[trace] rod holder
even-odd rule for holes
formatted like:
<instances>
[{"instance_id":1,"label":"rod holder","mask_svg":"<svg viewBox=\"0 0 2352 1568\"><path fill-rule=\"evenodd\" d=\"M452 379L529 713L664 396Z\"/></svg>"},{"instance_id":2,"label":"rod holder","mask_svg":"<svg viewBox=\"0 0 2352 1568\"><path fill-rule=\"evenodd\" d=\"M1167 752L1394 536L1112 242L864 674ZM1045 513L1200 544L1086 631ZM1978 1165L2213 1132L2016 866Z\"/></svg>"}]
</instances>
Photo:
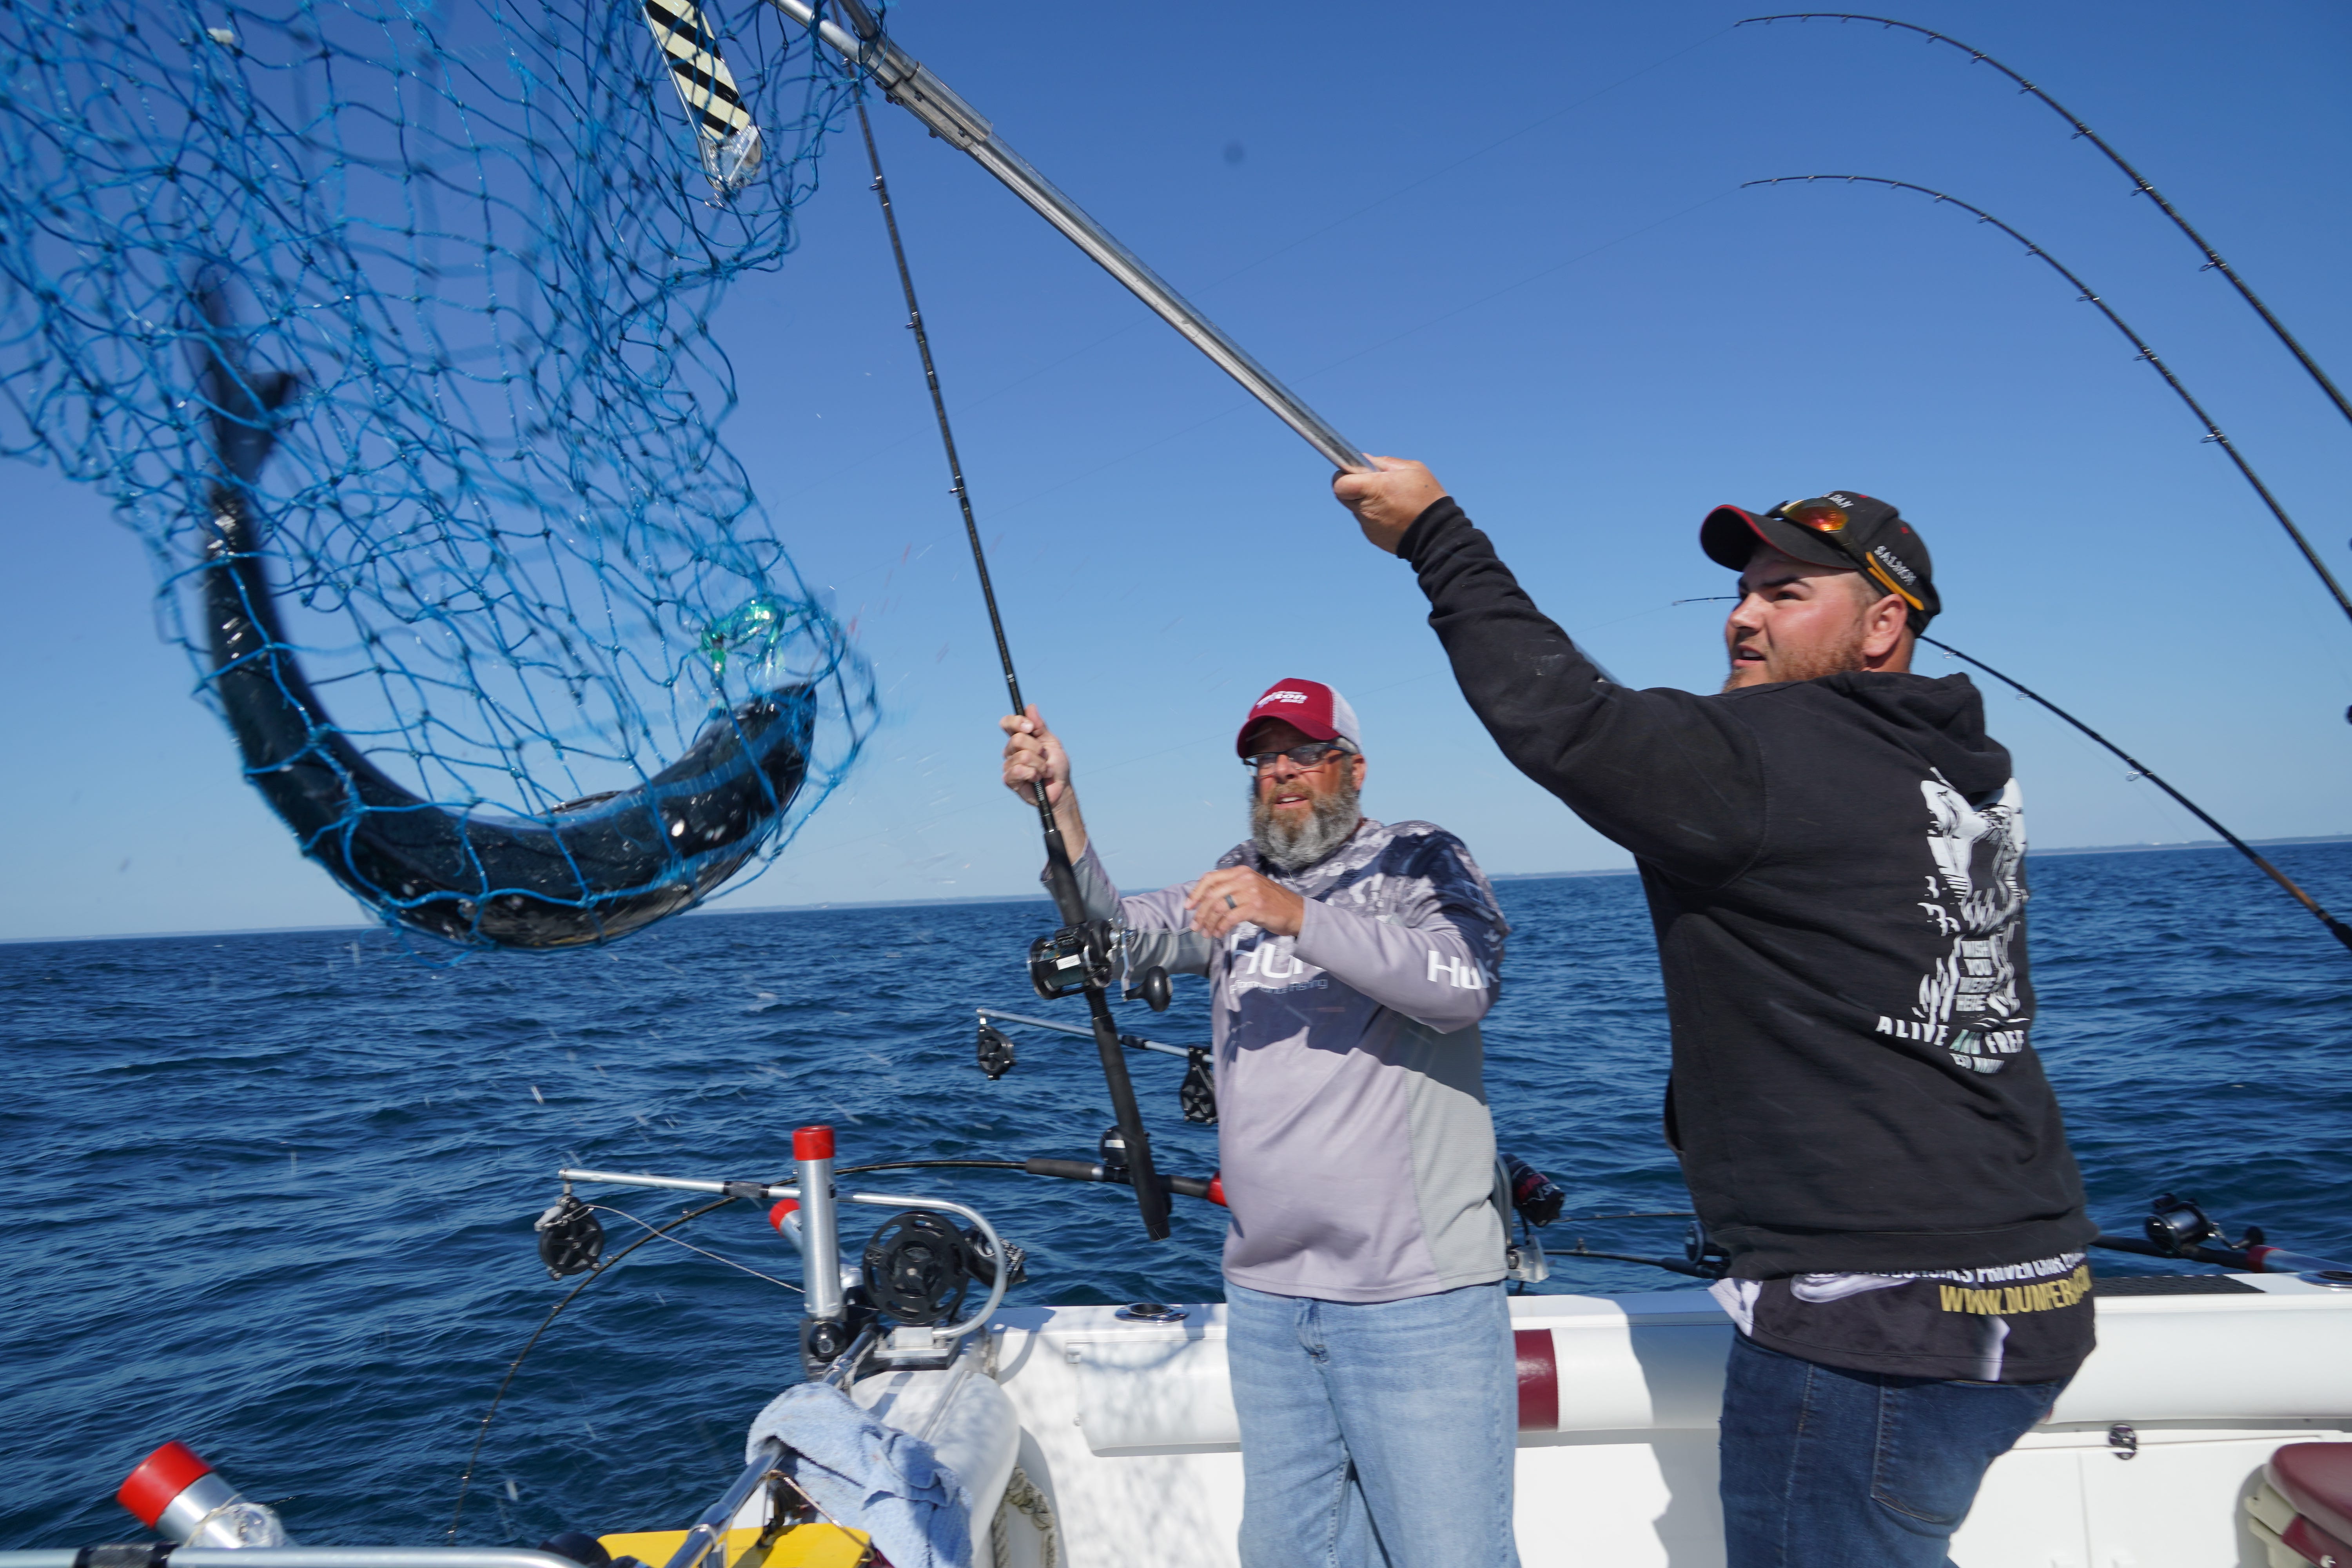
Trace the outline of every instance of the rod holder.
<instances>
[{"instance_id":1,"label":"rod holder","mask_svg":"<svg viewBox=\"0 0 2352 1568\"><path fill-rule=\"evenodd\" d=\"M841 1321L845 1310L841 1275L836 1200L833 1182L835 1147L834 1130L828 1125L799 1127L793 1134L806 1296L805 1316L823 1321Z\"/></svg>"}]
</instances>

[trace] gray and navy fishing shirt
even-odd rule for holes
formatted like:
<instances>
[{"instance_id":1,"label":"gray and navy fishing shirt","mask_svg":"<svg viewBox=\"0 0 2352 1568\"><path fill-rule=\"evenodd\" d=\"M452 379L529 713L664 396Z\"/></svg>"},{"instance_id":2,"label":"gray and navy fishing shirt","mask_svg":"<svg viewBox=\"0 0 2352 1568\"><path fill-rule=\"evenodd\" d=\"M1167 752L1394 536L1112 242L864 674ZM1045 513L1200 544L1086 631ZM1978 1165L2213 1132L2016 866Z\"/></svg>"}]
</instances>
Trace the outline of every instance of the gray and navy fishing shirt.
<instances>
[{"instance_id":1,"label":"gray and navy fishing shirt","mask_svg":"<svg viewBox=\"0 0 2352 1568\"><path fill-rule=\"evenodd\" d=\"M1366 817L1350 838L1322 860L1296 873L1280 869L1244 843L1221 858L1218 867L1246 866L1307 900L1301 931L1295 939L1244 924L1215 943L1192 928L1184 904L1191 884L1121 900L1090 844L1076 867L1089 917L1125 924L1129 973L1154 965L1210 979L1223 1188L1231 1215L1223 1267L1229 1281L1270 1293L1370 1303L1431 1294L1503 1278L1505 1233L1492 1201L1496 1143L1483 1088L1481 1019L1495 998L1507 927L1487 882L1459 839L1427 822L1383 825Z\"/></svg>"}]
</instances>

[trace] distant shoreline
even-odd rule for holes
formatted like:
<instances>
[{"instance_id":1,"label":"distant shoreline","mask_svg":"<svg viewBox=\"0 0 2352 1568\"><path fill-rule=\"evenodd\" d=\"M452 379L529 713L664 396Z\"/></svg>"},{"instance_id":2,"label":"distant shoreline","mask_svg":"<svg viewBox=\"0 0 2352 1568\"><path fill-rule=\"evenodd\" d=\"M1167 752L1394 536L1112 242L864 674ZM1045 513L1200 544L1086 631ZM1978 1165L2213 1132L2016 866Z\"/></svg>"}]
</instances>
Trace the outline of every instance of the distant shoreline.
<instances>
[{"instance_id":1,"label":"distant shoreline","mask_svg":"<svg viewBox=\"0 0 2352 1568\"><path fill-rule=\"evenodd\" d=\"M734 908L705 908L677 918L684 919L852 910L1046 903L1043 892L1033 894L844 901ZM322 926L142 932L82 936L0 938L0 946L35 943L155 940L313 932L366 931L383 929L373 921ZM2220 838L2186 841L2076 847L2029 850L2030 858L2219 849L2230 847ZM1494 882L1551 880L1636 875L1634 867L1562 871L1489 874ZM2352 843L2352 833L2247 840L2250 847L2271 847Z\"/></svg>"}]
</instances>

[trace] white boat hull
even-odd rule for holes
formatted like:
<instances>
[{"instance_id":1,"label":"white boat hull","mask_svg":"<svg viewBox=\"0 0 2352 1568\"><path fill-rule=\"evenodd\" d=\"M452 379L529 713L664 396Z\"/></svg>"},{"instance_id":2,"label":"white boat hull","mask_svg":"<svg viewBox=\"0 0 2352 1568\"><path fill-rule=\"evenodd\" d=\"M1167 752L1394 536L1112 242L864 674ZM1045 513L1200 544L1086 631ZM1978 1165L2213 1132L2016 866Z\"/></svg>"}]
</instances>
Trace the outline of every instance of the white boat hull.
<instances>
[{"instance_id":1,"label":"white boat hull","mask_svg":"<svg viewBox=\"0 0 2352 1568\"><path fill-rule=\"evenodd\" d=\"M2286 1442L2352 1438L2352 1295L2281 1275L2237 1276L2249 1289L2225 1294L2101 1296L2098 1349L2044 1424L1994 1466L1952 1550L1960 1568L2261 1568L2272 1560L2243 1512L2271 1451ZM1238 1436L1225 1373L1223 1308L1204 1304L1173 1325L1131 1321L1101 1306L1004 1310L991 1327L992 1375L1020 1420L1014 1495L1024 1478L1045 1506L998 1504L974 1533L982 1563L999 1543L1003 1568L1044 1568L1049 1558L1039 1521L1049 1510L1058 1568L1222 1568L1234 1563L1243 1489ZM1522 1349L1522 1414L1545 1415L1544 1389L1529 1391L1528 1371L1548 1336L1556 1369L1556 1416L1518 1438L1517 1537L1527 1568L1715 1568L1723 1562L1715 1431L1730 1326L1706 1296L1679 1291L1622 1296L1523 1296L1511 1302ZM2128 1425L2131 1458L2109 1429Z\"/></svg>"}]
</instances>

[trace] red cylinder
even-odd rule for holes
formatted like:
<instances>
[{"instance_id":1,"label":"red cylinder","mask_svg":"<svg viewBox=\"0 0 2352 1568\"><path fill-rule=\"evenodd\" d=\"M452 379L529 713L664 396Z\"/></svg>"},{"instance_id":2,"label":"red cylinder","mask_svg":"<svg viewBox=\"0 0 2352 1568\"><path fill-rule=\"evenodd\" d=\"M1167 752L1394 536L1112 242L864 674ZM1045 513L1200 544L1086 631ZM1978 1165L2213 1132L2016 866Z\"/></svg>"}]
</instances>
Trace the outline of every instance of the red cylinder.
<instances>
[{"instance_id":1,"label":"red cylinder","mask_svg":"<svg viewBox=\"0 0 2352 1568\"><path fill-rule=\"evenodd\" d=\"M781 1232L783 1228L787 1216L796 1213L800 1206L798 1199L783 1199L773 1205L769 1212L770 1224Z\"/></svg>"},{"instance_id":2,"label":"red cylinder","mask_svg":"<svg viewBox=\"0 0 2352 1568\"><path fill-rule=\"evenodd\" d=\"M793 1134L793 1152L796 1160L832 1159L835 1153L834 1130L830 1126L814 1125L798 1128Z\"/></svg>"},{"instance_id":3,"label":"red cylinder","mask_svg":"<svg viewBox=\"0 0 2352 1568\"><path fill-rule=\"evenodd\" d=\"M192 1484L213 1472L211 1465L176 1439L156 1448L131 1473L117 1492L117 1500L149 1528L154 1528L169 1505Z\"/></svg>"}]
</instances>

